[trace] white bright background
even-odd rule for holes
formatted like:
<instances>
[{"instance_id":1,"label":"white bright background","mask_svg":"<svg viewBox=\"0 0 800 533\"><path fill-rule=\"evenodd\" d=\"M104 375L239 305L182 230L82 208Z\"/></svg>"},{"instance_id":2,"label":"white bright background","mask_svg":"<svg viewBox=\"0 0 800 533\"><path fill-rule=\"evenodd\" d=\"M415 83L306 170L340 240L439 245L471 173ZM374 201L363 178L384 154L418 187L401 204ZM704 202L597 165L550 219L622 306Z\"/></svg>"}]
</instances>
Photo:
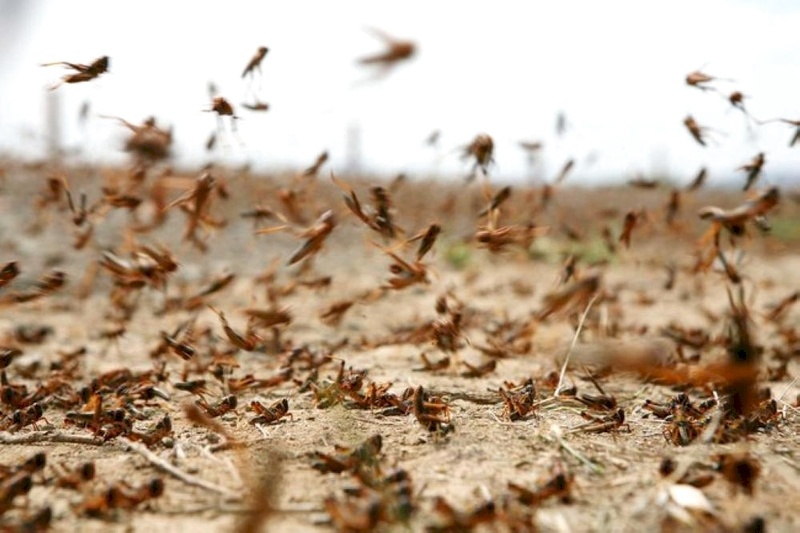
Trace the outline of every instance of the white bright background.
<instances>
[{"instance_id":1,"label":"white bright background","mask_svg":"<svg viewBox=\"0 0 800 533\"><path fill-rule=\"evenodd\" d=\"M102 55L110 56L110 72L92 82L60 87L65 147L80 148L88 161L120 161L123 130L115 122L97 118L98 114L119 115L136 123L153 114L161 124L175 126L177 163L197 165L212 160L267 169L307 166L322 149L330 150L332 169L343 169L347 161L347 129L360 130L362 169L390 175L395 173L464 175L470 167L458 158L458 148L483 131L493 136L496 146L494 175L513 181L526 178L526 159L518 140L543 140L544 175L551 178L568 158L578 159L572 180L628 179L637 174L666 174L685 182L703 165L709 166L711 181L744 180L734 169L762 150L767 154L765 181L792 179L800 161L800 145L790 150L791 126L771 124L749 130L744 117L719 95L685 86L685 74L697 69L736 81L717 84L724 91L740 90L750 97L745 104L757 117L800 119L800 3L790 1L565 1L553 2L469 1L232 1L218 2L0 0L0 150L32 158L44 154L44 88L61 78L64 69L38 65L50 61L88 62ZM272 107L265 115L238 109L241 146L231 139L229 147L207 155L203 145L216 123L208 108L207 83L211 80L234 106L244 101L246 85L239 74L259 45L271 48L263 63L262 99ZM382 43L364 29L371 26L418 43L418 55L375 82L361 83L373 72L356 64L356 58L380 51ZM681 122L688 113L716 131L705 149L694 142ZM563 110L571 127L562 139L554 134L556 114ZM78 110L85 99L91 102L92 117L83 130L78 124ZM442 132L438 153L423 141L436 128Z\"/></svg>"}]
</instances>

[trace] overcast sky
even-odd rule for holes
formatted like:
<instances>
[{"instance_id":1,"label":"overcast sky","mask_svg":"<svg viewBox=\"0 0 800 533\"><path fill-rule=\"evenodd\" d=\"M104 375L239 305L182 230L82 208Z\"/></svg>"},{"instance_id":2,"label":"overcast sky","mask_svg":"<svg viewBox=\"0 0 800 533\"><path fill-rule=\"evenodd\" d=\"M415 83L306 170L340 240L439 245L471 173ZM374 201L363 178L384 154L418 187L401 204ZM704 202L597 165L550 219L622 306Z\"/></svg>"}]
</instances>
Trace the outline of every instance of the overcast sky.
<instances>
[{"instance_id":1,"label":"overcast sky","mask_svg":"<svg viewBox=\"0 0 800 533\"><path fill-rule=\"evenodd\" d=\"M362 167L390 175L404 170L421 176L436 172L465 175L469 166L458 158L458 149L482 131L492 135L496 146L494 175L521 180L526 174L525 155L516 143L521 140L543 141L544 173L551 178L568 157L577 160L573 179L627 178L661 171L687 182L702 165L709 166L711 179L721 180L760 151L766 152L765 180L799 169L800 145L788 148L793 129L783 123L748 128L745 118L720 95L685 86L685 75L695 69L735 80L716 84L725 93L739 90L749 97L744 104L759 118L800 118L800 3L790 1L562 1L556 2L416 1L391 2L363 1L217 2L0 0L0 149L28 155L42 153L45 89L65 72L59 67L40 68L39 63L52 61L89 62L102 55L111 56L110 72L93 82L59 87L66 146L81 147L90 162L119 157L123 132L116 123L95 117L99 114L117 115L138 122L150 115L175 128L177 161L196 165L211 160L253 164L257 169L309 165L322 149L331 152L331 169L343 169L347 159L347 131L359 130ZM228 147L207 155L203 145L217 122L208 109L207 83L211 80L234 106L244 101L247 86L239 75L257 47L263 45L271 49L264 61L260 95L272 108L263 115L240 109L239 133L244 146L231 139ZM356 58L381 50L381 42L365 30L371 26L417 43L418 55L380 80L365 83L372 71L356 64ZM689 114L713 130L708 147L700 147L687 132L682 121ZM93 117L83 130L77 120L79 108L88 99ZM561 139L554 132L558 111L564 111L570 127ZM433 129L441 131L439 152L423 144Z\"/></svg>"}]
</instances>

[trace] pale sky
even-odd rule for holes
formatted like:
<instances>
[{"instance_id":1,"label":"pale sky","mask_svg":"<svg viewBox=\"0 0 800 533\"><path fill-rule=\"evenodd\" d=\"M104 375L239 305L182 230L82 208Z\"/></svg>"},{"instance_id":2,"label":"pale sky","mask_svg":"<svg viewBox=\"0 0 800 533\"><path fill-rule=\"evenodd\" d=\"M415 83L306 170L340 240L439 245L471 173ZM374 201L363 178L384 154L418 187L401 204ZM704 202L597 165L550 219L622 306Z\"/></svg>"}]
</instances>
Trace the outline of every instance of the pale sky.
<instances>
[{"instance_id":1,"label":"pale sky","mask_svg":"<svg viewBox=\"0 0 800 533\"><path fill-rule=\"evenodd\" d=\"M727 93L738 89L750 98L744 103L756 117L800 119L800 3L790 1L560 1L556 2L464 1L299 1L219 2L0 0L0 150L32 156L43 152L44 90L65 72L59 67L42 68L39 63L62 60L84 64L102 55L110 56L110 72L89 83L62 86L57 91L62 99L65 145L82 147L89 162L119 159L123 132L115 122L95 118L97 114L118 115L135 122L154 114L161 124L175 126L177 163L199 165L211 160L237 165L249 161L258 169L308 166L322 149L331 151L330 169L343 170L346 160L346 131L359 128L363 168L388 175L404 171L423 177L437 172L464 176L470 167L458 158L458 149L482 131L494 137L496 166L491 174L513 181L526 177L525 155L516 143L521 140L543 140L545 177L552 177L568 157L578 160L572 180L590 181L603 178L628 179L639 173L666 172L685 182L703 165L709 166L711 180L722 181L761 150L766 152L765 181L800 169L800 145L788 148L793 129L781 123L748 129L744 117L719 95L685 86L685 74L697 69L736 81L716 84ZM231 139L229 148L206 154L203 144L217 122L208 109L207 83L211 80L234 106L244 101L246 85L239 75L257 47L263 45L271 49L264 61L261 96L272 108L264 115L238 108L241 146ZM381 42L365 30L371 26L417 43L418 54L382 79L361 84L372 72L356 64L356 58L381 50ZM697 145L681 122L688 114L714 130L707 148ZM78 109L88 99L94 116L83 131L77 125ZM555 115L563 110L571 127L562 139L554 135ZM439 152L424 145L426 136L441 129ZM21 4L21 17L9 17L11 4Z\"/></svg>"}]
</instances>

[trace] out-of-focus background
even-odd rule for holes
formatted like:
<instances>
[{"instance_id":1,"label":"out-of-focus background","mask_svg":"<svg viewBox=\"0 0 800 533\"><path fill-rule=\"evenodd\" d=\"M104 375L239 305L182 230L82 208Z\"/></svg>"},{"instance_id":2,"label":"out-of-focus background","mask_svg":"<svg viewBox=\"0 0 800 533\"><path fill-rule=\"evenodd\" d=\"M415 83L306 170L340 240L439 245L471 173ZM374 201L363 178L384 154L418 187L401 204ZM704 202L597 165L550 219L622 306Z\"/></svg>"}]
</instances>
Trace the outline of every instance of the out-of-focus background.
<instances>
[{"instance_id":1,"label":"out-of-focus background","mask_svg":"<svg viewBox=\"0 0 800 533\"><path fill-rule=\"evenodd\" d=\"M458 157L461 147L482 131L493 136L496 148L493 176L510 181L552 178L568 158L577 159L571 181L625 180L640 175L688 182L701 166L708 166L711 184L741 183L736 168L765 151L764 183L787 183L798 169L800 146L788 147L793 128L780 122L758 126L729 104L723 96L737 89L746 95L745 106L758 119L799 118L800 4L790 1L678 1L659 3L634 1L490 2L367 1L215 2L0 0L0 152L35 159L58 147L70 158L102 163L123 161L122 138L126 133L118 123L97 116L116 115L137 123L151 115L174 128L177 165L196 165L211 161L269 170L308 166L322 150L330 150L332 169L393 175L400 172L426 176L463 176L470 166ZM372 26L417 44L416 56L381 77L355 60L382 50L382 42L366 30ZM237 107L240 143L232 138L209 154L203 145L217 123L209 109L208 82ZM93 81L46 90L65 73L61 67L41 67L40 63L56 61L87 63L102 55L110 56L110 72ZM696 69L732 80L715 83L724 94L687 87L684 76ZM271 48L251 86L239 77L245 65L260 45ZM689 135L682 121L689 114L710 130L708 147L702 148ZM254 93L271 106L267 113L252 113L238 107ZM533 165L517 142L542 141L540 159ZM566 118L566 131L558 136L555 125L560 113ZM433 131L440 131L438 146L424 143ZM88 121L79 122L79 111L88 104Z\"/></svg>"}]
</instances>

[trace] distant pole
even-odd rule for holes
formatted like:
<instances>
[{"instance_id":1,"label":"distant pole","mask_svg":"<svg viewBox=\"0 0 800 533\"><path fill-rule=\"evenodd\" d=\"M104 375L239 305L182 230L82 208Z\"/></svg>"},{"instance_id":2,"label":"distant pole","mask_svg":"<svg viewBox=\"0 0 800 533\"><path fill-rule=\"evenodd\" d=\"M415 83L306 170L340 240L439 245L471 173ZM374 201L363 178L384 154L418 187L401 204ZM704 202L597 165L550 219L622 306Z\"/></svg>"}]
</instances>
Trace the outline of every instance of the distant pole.
<instances>
[{"instance_id":1,"label":"distant pole","mask_svg":"<svg viewBox=\"0 0 800 533\"><path fill-rule=\"evenodd\" d=\"M526 156L528 178L531 185L534 186L540 184L543 180L541 159L537 152L529 152Z\"/></svg>"},{"instance_id":2,"label":"distant pole","mask_svg":"<svg viewBox=\"0 0 800 533\"><path fill-rule=\"evenodd\" d=\"M359 175L362 171L361 138L361 126L357 123L351 123L348 127L346 133L346 159L345 170L348 175Z\"/></svg>"},{"instance_id":3,"label":"distant pole","mask_svg":"<svg viewBox=\"0 0 800 533\"><path fill-rule=\"evenodd\" d=\"M650 164L652 177L660 181L664 180L669 181L671 177L670 175L669 158L669 149L665 146L658 146L653 148L650 154Z\"/></svg>"},{"instance_id":4,"label":"distant pole","mask_svg":"<svg viewBox=\"0 0 800 533\"><path fill-rule=\"evenodd\" d=\"M524 152L526 159L526 180L532 187L538 184L543 180L542 169L542 158L541 151L544 144L540 141L520 141L519 146Z\"/></svg>"},{"instance_id":5,"label":"distant pole","mask_svg":"<svg viewBox=\"0 0 800 533\"><path fill-rule=\"evenodd\" d=\"M62 145L61 101L60 92L45 89L45 132L48 158L57 159L63 154Z\"/></svg>"}]
</instances>

